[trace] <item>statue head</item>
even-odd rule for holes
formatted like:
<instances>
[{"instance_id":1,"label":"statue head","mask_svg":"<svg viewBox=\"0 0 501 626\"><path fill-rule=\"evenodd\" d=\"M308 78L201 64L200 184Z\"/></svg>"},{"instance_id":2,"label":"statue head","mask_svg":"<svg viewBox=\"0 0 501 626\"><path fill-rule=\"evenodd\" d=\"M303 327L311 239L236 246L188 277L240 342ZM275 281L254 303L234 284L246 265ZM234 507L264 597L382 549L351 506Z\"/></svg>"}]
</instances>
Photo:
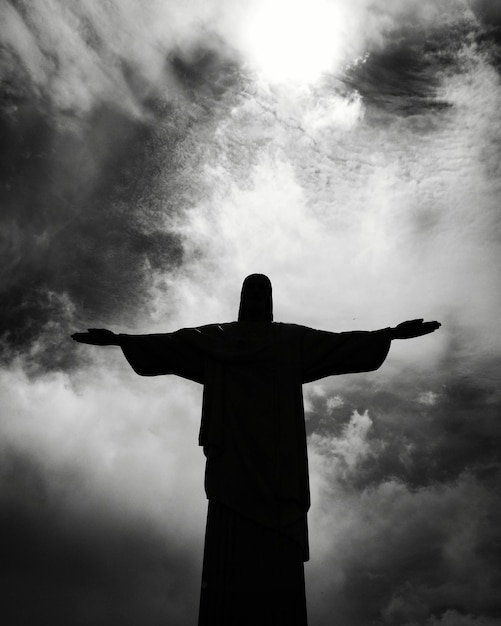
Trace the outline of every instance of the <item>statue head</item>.
<instances>
[{"instance_id":1,"label":"statue head","mask_svg":"<svg viewBox=\"0 0 501 626\"><path fill-rule=\"evenodd\" d=\"M238 321L258 321L273 322L272 286L270 279L266 276L262 274L251 274L245 278L242 286Z\"/></svg>"}]
</instances>

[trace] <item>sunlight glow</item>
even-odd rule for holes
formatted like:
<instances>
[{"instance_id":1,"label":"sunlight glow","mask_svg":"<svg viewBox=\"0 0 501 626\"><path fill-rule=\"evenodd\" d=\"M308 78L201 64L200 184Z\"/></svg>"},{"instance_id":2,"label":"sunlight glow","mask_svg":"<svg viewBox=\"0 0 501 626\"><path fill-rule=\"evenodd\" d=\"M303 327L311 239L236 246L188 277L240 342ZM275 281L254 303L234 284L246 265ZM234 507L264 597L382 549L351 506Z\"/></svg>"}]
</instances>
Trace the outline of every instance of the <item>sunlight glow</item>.
<instances>
[{"instance_id":1,"label":"sunlight glow","mask_svg":"<svg viewBox=\"0 0 501 626\"><path fill-rule=\"evenodd\" d=\"M291 82L310 84L318 80L323 73L330 71L342 60L345 41L344 15L340 5L328 0L260 0L247 22L243 34L243 43L251 64L267 80L274 83Z\"/></svg>"}]
</instances>

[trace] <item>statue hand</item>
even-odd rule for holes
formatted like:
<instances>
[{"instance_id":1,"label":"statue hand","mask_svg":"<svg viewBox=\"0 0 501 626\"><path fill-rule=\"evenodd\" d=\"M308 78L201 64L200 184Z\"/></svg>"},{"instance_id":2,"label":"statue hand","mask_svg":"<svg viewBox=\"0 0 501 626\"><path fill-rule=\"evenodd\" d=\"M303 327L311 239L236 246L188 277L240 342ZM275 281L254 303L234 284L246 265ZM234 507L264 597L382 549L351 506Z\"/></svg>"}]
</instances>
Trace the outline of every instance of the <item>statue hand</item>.
<instances>
[{"instance_id":1,"label":"statue hand","mask_svg":"<svg viewBox=\"0 0 501 626\"><path fill-rule=\"evenodd\" d=\"M113 332L106 329L88 329L88 332L78 333L74 333L71 337L77 342L100 346L109 345L119 345L118 338Z\"/></svg>"},{"instance_id":2,"label":"statue hand","mask_svg":"<svg viewBox=\"0 0 501 626\"><path fill-rule=\"evenodd\" d=\"M433 332L439 328L441 325L438 321L425 322L421 319L412 320L406 321L397 325L392 331L392 339L407 339L422 336Z\"/></svg>"}]
</instances>

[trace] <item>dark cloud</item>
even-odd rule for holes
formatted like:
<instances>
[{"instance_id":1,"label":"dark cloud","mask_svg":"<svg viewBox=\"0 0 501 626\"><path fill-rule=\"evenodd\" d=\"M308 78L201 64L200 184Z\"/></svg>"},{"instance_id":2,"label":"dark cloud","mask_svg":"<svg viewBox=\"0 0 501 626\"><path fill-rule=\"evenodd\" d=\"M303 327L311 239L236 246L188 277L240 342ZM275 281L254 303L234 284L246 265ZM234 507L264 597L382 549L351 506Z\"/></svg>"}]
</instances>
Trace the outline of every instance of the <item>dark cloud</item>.
<instances>
[{"instance_id":1,"label":"dark cloud","mask_svg":"<svg viewBox=\"0 0 501 626\"><path fill-rule=\"evenodd\" d=\"M323 521L323 532L330 530L336 547L318 557L323 559L321 570L324 579L316 582L324 594L323 601L314 604L313 617L320 623L340 623L346 626L377 624L421 626L435 619L440 620L447 611L455 611L460 615L470 615L472 624L483 624L482 620L499 618L501 611L497 590L501 580L497 557L484 548L497 544L499 537L498 525L501 512L501 503L495 492L490 492L465 475L457 482L410 492L399 482L390 481L360 493L356 503L342 490L335 490L338 509L342 508L342 515ZM339 525L342 518L350 518L350 526L344 525L340 532ZM355 503L355 512L350 510Z\"/></svg>"},{"instance_id":2,"label":"dark cloud","mask_svg":"<svg viewBox=\"0 0 501 626\"><path fill-rule=\"evenodd\" d=\"M180 49L171 53L168 62L168 67L190 98L202 103L205 107L210 106L211 102L220 100L229 90L243 87L240 66L236 59L235 53L231 53L219 38L212 36L211 41L212 45L208 47L208 41L191 47L188 51Z\"/></svg>"},{"instance_id":3,"label":"dark cloud","mask_svg":"<svg viewBox=\"0 0 501 626\"><path fill-rule=\"evenodd\" d=\"M154 160L146 156L154 128L106 106L96 110L78 131L63 128L44 111L37 110L30 102L23 102L12 115L2 120L2 210L1 225L4 242L2 248L2 316L1 323L4 345L24 350L49 323L68 321L68 300L78 312L76 319L99 319L105 324L114 318L121 322L130 321L147 296L151 270L173 270L182 260L182 248L179 238L166 232L162 223L159 197L143 201L146 190L154 185Z\"/></svg>"},{"instance_id":4,"label":"dark cloud","mask_svg":"<svg viewBox=\"0 0 501 626\"><path fill-rule=\"evenodd\" d=\"M349 471L343 472L341 479L346 488L363 489L390 479L402 481L414 489L456 480L466 470L480 477L485 476L487 483L500 481L501 455L501 426L497 417L501 400L496 376L501 375L501 362L498 358L476 363L475 369L470 365L468 376L461 377L459 364L437 381L433 389L426 389L427 377L416 371L402 372L398 387L383 385L375 386L375 377L354 381L346 380L346 387L341 389L343 404L333 411L327 410L330 396L313 398L313 410L308 416L307 425L309 434L315 433L327 437L342 437L355 411L362 413L367 410L372 423L366 439L372 453L365 456ZM490 377L483 375L487 371Z\"/></svg>"},{"instance_id":5,"label":"dark cloud","mask_svg":"<svg viewBox=\"0 0 501 626\"><path fill-rule=\"evenodd\" d=\"M35 623L43 625L62 623L72 626L106 625L110 624L158 626L162 624L182 625L196 621L198 599L198 571L200 556L191 554L168 531L168 518L164 535L145 518L109 509L97 500L83 499L82 494L87 492L84 480L74 468L56 471L10 450L3 450L0 472L0 538L2 557L0 567L2 586L2 616L12 626Z\"/></svg>"},{"instance_id":6,"label":"dark cloud","mask_svg":"<svg viewBox=\"0 0 501 626\"><path fill-rule=\"evenodd\" d=\"M37 363L43 367L69 367L71 346L61 346L61 336L68 336L72 325L132 325L138 311L144 312L156 272L167 275L182 264L184 255L181 237L169 230L169 220L177 221L203 194L203 186L197 182L201 170L205 140L203 130L219 112L214 107L237 78L236 66L212 50L198 50L187 56L175 55L170 63L184 94L177 104L155 99L144 101L149 111L147 118L133 117L111 104L100 104L87 116L62 115L18 80L12 79L4 95L0 119L2 142L0 159L2 215L0 219L2 235L2 312L0 321L4 360L25 350L42 336L51 344L50 358L44 358L44 350L37 351Z\"/></svg>"},{"instance_id":7,"label":"dark cloud","mask_svg":"<svg viewBox=\"0 0 501 626\"><path fill-rule=\"evenodd\" d=\"M469 3L472 9L475 13L484 23L496 26L501 26L501 7L496 0L469 0Z\"/></svg>"},{"instance_id":8,"label":"dark cloud","mask_svg":"<svg viewBox=\"0 0 501 626\"><path fill-rule=\"evenodd\" d=\"M466 473L454 479L417 488L406 485L401 480L388 478L358 487L355 494L341 477L343 465L335 462L336 471L326 479L333 503L331 511L320 515L322 533L331 532L334 546L328 555L323 555L322 580L316 582L326 596L316 606L318 623L338 622L348 626L376 624L419 626L441 619L449 611L471 616L471 625L501 616L501 610L497 590L501 580L497 551L501 505L499 498L499 484L488 484ZM323 503L317 510L330 511ZM385 448L378 453L385 455Z\"/></svg>"},{"instance_id":9,"label":"dark cloud","mask_svg":"<svg viewBox=\"0 0 501 626\"><path fill-rule=\"evenodd\" d=\"M459 23L453 27L434 29L422 28L417 24L402 27L388 35L383 46L375 47L348 69L343 79L346 85L356 90L371 109L380 110L390 115L409 116L445 109L452 105L440 96L439 89L444 74L456 68L458 63L457 56L472 25Z\"/></svg>"},{"instance_id":10,"label":"dark cloud","mask_svg":"<svg viewBox=\"0 0 501 626\"><path fill-rule=\"evenodd\" d=\"M499 555L501 504L499 497L501 482L501 429L498 418L500 401L498 381L501 370L499 358L459 360L455 357L450 355L439 365L432 386L428 374L408 367L400 371L398 387L388 384L383 372L354 378L342 377L328 393L311 397L312 411L308 420L313 466L324 482L317 495L322 501L313 503L313 517L317 516L323 533L331 533L333 546L331 556L323 556L322 580L316 582L326 595L316 605L314 617L319 623L338 622L348 626L378 624L417 626L432 624L494 625L501 615L497 590L501 582Z\"/></svg>"}]
</instances>

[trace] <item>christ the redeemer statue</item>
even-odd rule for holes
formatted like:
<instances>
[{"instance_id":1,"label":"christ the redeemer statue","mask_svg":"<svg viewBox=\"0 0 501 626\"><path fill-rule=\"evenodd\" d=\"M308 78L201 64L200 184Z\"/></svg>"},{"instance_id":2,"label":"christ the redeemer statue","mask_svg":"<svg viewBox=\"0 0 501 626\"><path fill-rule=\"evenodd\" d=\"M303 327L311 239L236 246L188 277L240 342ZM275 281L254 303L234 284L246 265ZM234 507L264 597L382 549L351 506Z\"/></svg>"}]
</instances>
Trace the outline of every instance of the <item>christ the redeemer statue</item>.
<instances>
[{"instance_id":1,"label":"christ the redeemer statue","mask_svg":"<svg viewBox=\"0 0 501 626\"><path fill-rule=\"evenodd\" d=\"M144 376L175 374L204 385L202 417L199 441L206 457L205 490L209 501L203 564L199 626L307 626L304 575L304 561L308 560L307 513L310 503L302 385L331 375L371 371L380 367L387 356L392 339L406 339L431 333L441 325L437 322L425 322L421 319L404 322L395 327L370 332L362 331L332 333L297 325L273 322L271 282L265 275L253 274L245 279L242 288L238 321L185 329L166 334L128 335L97 328L72 335L76 341L97 345L119 345L135 372Z\"/></svg>"}]
</instances>

